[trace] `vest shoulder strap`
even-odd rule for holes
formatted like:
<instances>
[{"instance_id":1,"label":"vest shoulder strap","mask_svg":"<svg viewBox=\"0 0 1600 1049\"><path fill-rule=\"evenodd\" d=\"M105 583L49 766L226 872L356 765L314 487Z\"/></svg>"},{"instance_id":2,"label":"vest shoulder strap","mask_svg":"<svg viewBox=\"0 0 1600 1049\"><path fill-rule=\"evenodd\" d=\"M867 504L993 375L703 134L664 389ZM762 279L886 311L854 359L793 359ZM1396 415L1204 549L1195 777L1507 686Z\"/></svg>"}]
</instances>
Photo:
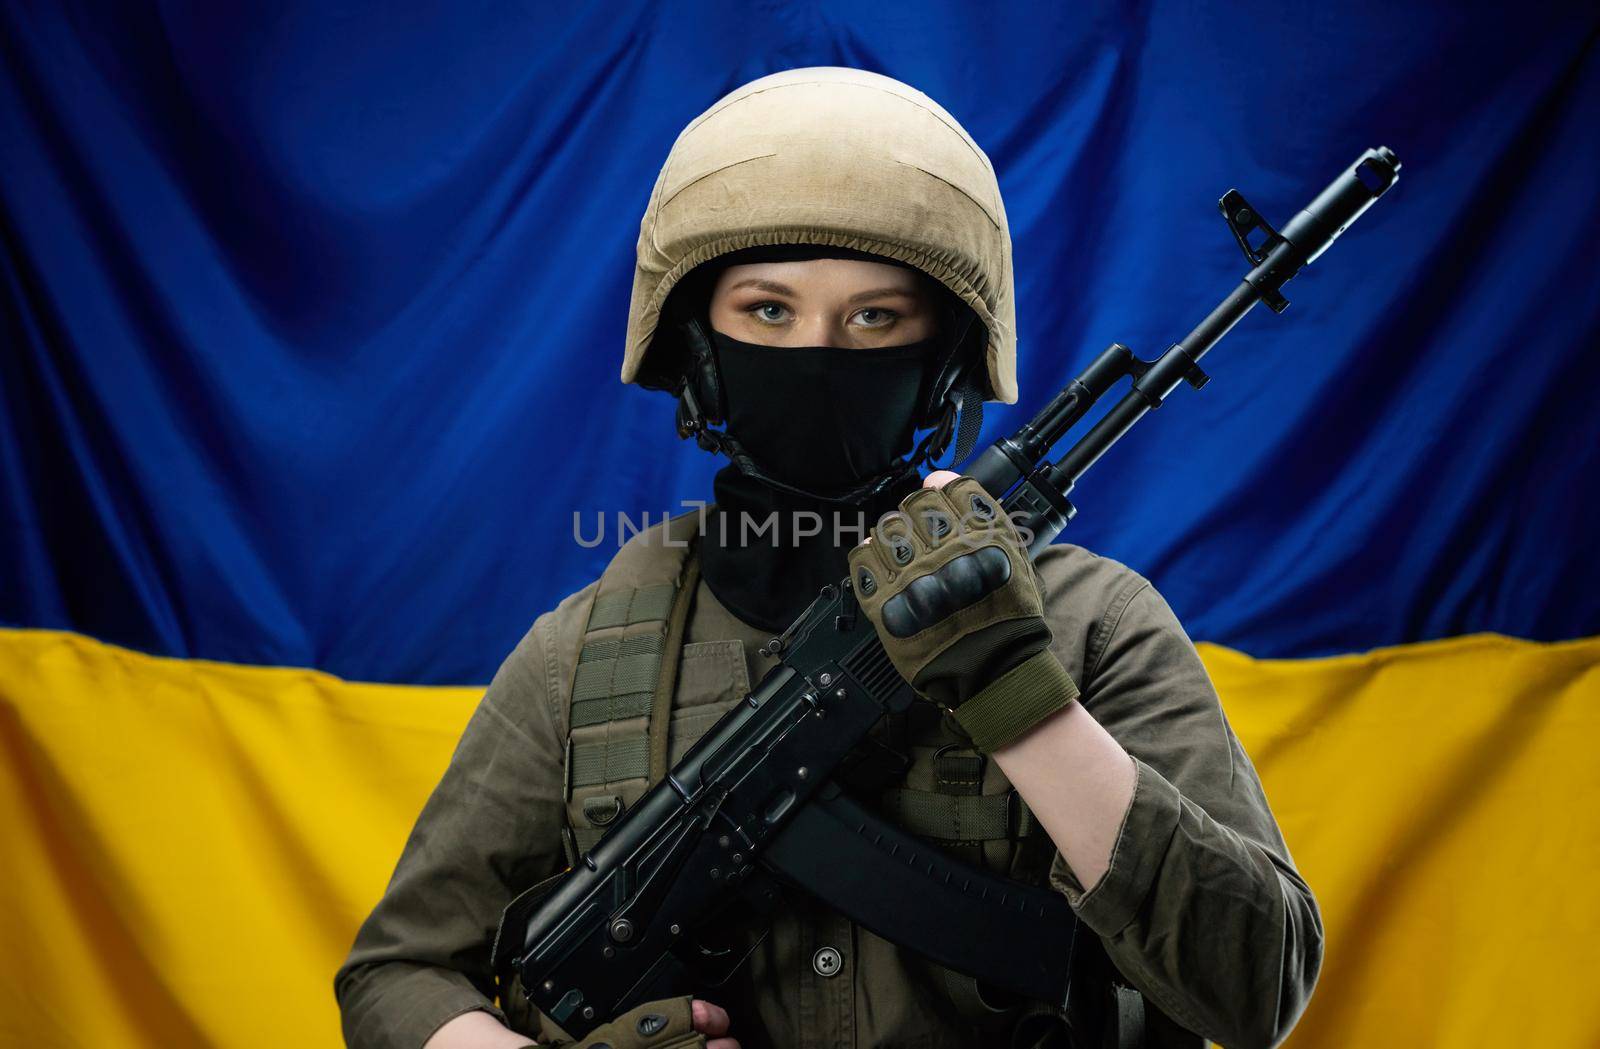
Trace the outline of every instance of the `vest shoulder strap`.
<instances>
[{"instance_id":1,"label":"vest shoulder strap","mask_svg":"<svg viewBox=\"0 0 1600 1049\"><path fill-rule=\"evenodd\" d=\"M632 536L614 556L598 580L567 697L566 795L570 833L568 848L571 863L596 843L607 826L666 772L667 736L671 703L689 607L698 578L698 559L693 555L699 512L692 511L663 521Z\"/></svg>"}]
</instances>

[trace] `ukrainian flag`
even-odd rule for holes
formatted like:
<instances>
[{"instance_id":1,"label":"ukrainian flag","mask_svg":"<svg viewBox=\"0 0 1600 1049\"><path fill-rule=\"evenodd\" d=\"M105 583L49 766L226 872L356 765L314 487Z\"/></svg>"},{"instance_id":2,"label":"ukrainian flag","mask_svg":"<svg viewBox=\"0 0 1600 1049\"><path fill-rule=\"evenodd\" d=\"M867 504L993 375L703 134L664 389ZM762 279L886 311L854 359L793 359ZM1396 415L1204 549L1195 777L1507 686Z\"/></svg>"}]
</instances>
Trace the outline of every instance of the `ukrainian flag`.
<instances>
[{"instance_id":1,"label":"ukrainian flag","mask_svg":"<svg viewBox=\"0 0 1600 1049\"><path fill-rule=\"evenodd\" d=\"M1213 204L1232 185L1279 224L1368 145L1391 145L1407 165L1399 186L1292 285L1287 315L1252 314L1208 359L1209 387L1180 391L1103 460L1076 492L1083 514L1063 538L1120 559L1154 580L1194 635L1327 922L1327 963L1293 1047L1599 1045L1600 870L1600 545L1599 66L1593 5L1161 5L862 4L808 0L788 7L613 5L522 13L471 3L428 11L310 5L237 10L81 4L9 5L0 15L0 932L0 1043L37 1046L337 1045L332 978L491 672L535 616L597 575L610 549L574 541L574 514L665 514L708 492L712 460L672 440L669 400L616 384L637 219L673 136L714 97L760 74L797 65L864 65L918 85L953 111L995 160L1016 237L1023 404L991 413L986 440L1012 428L1113 339L1152 357L1195 322L1244 270Z\"/></svg>"}]
</instances>

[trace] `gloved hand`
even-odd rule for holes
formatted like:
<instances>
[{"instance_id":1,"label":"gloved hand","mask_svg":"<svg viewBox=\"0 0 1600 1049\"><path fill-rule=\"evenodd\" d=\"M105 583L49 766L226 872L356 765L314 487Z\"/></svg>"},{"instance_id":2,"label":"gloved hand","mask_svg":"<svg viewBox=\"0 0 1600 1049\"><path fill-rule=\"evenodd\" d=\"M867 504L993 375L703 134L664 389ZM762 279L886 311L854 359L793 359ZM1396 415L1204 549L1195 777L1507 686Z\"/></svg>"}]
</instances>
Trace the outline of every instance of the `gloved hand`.
<instances>
[{"instance_id":1,"label":"gloved hand","mask_svg":"<svg viewBox=\"0 0 1600 1049\"><path fill-rule=\"evenodd\" d=\"M573 1040L561 1039L540 1041L535 1049L739 1049L738 1041L726 1036L729 1029L729 1019L725 1011L710 1003L685 996L646 1003L595 1029L582 1039Z\"/></svg>"},{"instance_id":2,"label":"gloved hand","mask_svg":"<svg viewBox=\"0 0 1600 1049\"><path fill-rule=\"evenodd\" d=\"M989 752L1002 747L1078 697L1078 687L1048 648L1053 635L1042 616L1042 592L1017 531L996 502L975 479L942 471L929 476L925 487L902 500L899 511L886 514L873 529L871 539L850 551L849 562L856 597L901 675L924 696L950 711L980 751Z\"/></svg>"}]
</instances>

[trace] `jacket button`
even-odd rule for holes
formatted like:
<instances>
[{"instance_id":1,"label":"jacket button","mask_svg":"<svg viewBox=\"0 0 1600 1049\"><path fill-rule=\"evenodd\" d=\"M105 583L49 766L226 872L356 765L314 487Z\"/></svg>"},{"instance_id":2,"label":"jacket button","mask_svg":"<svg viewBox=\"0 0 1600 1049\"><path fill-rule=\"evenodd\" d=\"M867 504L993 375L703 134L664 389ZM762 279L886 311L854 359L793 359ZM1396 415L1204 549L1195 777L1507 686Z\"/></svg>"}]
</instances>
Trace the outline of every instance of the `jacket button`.
<instances>
[{"instance_id":1,"label":"jacket button","mask_svg":"<svg viewBox=\"0 0 1600 1049\"><path fill-rule=\"evenodd\" d=\"M842 964L842 959L840 953L832 947L823 947L816 952L813 958L813 968L818 975L825 977L832 977L840 971Z\"/></svg>"}]
</instances>

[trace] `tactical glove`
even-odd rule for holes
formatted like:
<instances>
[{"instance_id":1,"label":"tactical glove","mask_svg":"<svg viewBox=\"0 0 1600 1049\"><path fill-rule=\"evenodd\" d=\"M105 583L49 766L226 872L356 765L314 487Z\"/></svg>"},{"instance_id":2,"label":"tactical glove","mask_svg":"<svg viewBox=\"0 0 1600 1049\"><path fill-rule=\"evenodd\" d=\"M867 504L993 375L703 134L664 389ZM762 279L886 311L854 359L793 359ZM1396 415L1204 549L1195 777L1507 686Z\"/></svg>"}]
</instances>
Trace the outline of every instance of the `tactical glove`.
<instances>
[{"instance_id":1,"label":"tactical glove","mask_svg":"<svg viewBox=\"0 0 1600 1049\"><path fill-rule=\"evenodd\" d=\"M871 540L854 548L849 555L852 585L863 612L872 622L893 664L919 693L951 712L979 750L989 752L1004 746L1077 698L1078 688L1047 646L1053 637L1042 615L1042 592L1017 530L998 504L975 479L963 476L940 488L924 488L902 499L899 510L885 515L873 529Z\"/></svg>"},{"instance_id":2,"label":"tactical glove","mask_svg":"<svg viewBox=\"0 0 1600 1049\"><path fill-rule=\"evenodd\" d=\"M576 1040L558 1039L538 1042L536 1049L705 1049L706 1036L694 1030L690 995L646 1003L591 1031L586 1037Z\"/></svg>"}]
</instances>

